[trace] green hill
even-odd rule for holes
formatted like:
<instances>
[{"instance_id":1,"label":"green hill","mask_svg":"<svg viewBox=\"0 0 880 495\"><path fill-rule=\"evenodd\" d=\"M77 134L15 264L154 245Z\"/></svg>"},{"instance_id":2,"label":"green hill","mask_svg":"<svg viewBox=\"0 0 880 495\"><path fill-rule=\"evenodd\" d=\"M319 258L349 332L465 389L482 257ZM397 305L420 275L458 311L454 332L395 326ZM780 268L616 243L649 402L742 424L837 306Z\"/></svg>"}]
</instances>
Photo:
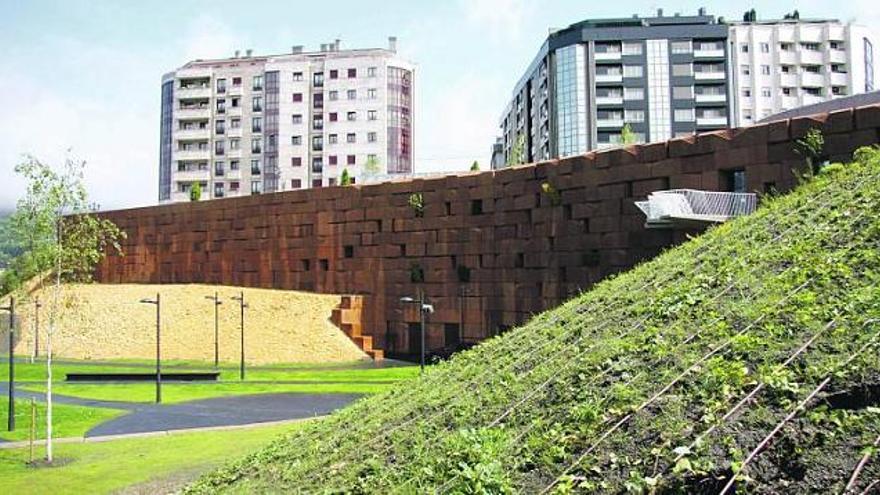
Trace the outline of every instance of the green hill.
<instances>
[{"instance_id":1,"label":"green hill","mask_svg":"<svg viewBox=\"0 0 880 495\"><path fill-rule=\"evenodd\" d=\"M738 488L765 493L839 493L880 430L880 319L880 269L880 151L862 149L852 165L833 167L792 194L766 201L756 214L721 226L532 319L529 323L430 369L422 379L368 399L273 443L269 448L207 476L189 489L194 493L237 492L503 493L507 492L718 493L735 471ZM855 483L859 493L880 476L880 459L870 459ZM767 437L766 448L750 455Z\"/></svg>"}]
</instances>

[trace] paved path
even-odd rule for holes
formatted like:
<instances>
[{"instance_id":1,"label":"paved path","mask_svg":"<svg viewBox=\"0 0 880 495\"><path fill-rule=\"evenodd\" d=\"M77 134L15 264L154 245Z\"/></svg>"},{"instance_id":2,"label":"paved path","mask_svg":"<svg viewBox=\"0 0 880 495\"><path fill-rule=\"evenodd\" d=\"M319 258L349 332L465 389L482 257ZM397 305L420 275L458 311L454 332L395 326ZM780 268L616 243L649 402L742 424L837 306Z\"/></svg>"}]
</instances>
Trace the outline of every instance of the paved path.
<instances>
[{"instance_id":1,"label":"paved path","mask_svg":"<svg viewBox=\"0 0 880 495\"><path fill-rule=\"evenodd\" d=\"M55 403L129 410L126 414L98 425L87 432L86 437L221 426L239 425L305 418L327 414L360 398L359 394L322 394L274 393L266 394L214 398L171 404L154 404L95 400L52 394ZM45 394L16 389L16 399L34 398L39 401L45 401ZM0 395L5 396L8 389L6 383L1 383Z\"/></svg>"}]
</instances>

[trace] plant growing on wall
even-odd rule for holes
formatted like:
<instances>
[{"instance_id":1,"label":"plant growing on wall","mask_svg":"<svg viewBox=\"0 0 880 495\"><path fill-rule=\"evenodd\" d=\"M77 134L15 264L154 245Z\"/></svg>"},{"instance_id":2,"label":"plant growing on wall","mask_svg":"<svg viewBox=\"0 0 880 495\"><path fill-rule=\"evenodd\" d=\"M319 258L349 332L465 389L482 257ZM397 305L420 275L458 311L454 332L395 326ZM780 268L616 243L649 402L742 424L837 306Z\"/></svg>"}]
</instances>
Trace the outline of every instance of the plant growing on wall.
<instances>
[{"instance_id":1,"label":"plant growing on wall","mask_svg":"<svg viewBox=\"0 0 880 495\"><path fill-rule=\"evenodd\" d=\"M541 191L549 200L552 206L558 206L561 202L561 196L559 192L555 189L553 185L548 182L543 182L541 185Z\"/></svg>"},{"instance_id":2,"label":"plant growing on wall","mask_svg":"<svg viewBox=\"0 0 880 495\"><path fill-rule=\"evenodd\" d=\"M795 152L804 157L806 168L806 175L808 178L818 174L821 168L821 158L824 146L824 137L821 131L816 128L811 128L804 137L795 141Z\"/></svg>"},{"instance_id":3,"label":"plant growing on wall","mask_svg":"<svg viewBox=\"0 0 880 495\"><path fill-rule=\"evenodd\" d=\"M410 266L410 281L413 283L420 283L424 282L425 278L424 274L424 270L419 264L415 263Z\"/></svg>"},{"instance_id":4,"label":"plant growing on wall","mask_svg":"<svg viewBox=\"0 0 880 495\"><path fill-rule=\"evenodd\" d=\"M480 167L478 161L475 160L472 164L470 168L470 171L480 171Z\"/></svg>"},{"instance_id":5,"label":"plant growing on wall","mask_svg":"<svg viewBox=\"0 0 880 495\"><path fill-rule=\"evenodd\" d=\"M201 186L199 182L196 182L192 184L190 191L190 201L199 201L201 198Z\"/></svg>"},{"instance_id":6,"label":"plant growing on wall","mask_svg":"<svg viewBox=\"0 0 880 495\"><path fill-rule=\"evenodd\" d=\"M507 165L516 165L524 163L525 159L525 136L521 134L517 137L511 150L508 158Z\"/></svg>"},{"instance_id":7,"label":"plant growing on wall","mask_svg":"<svg viewBox=\"0 0 880 495\"><path fill-rule=\"evenodd\" d=\"M12 235L22 247L22 252L11 261L8 272L15 278L3 280L20 283L35 277L52 277L54 284L52 299L49 305L49 321L46 343L47 368L46 459L52 463L52 337L55 333L60 307L60 287L62 281L90 281L96 265L111 248L122 255L119 241L126 236L111 221L94 216L96 206L88 202L83 179L84 162L67 159L62 174L33 157L28 157L14 169L27 183L25 197L18 202L16 210L11 219Z\"/></svg>"},{"instance_id":8,"label":"plant growing on wall","mask_svg":"<svg viewBox=\"0 0 880 495\"><path fill-rule=\"evenodd\" d=\"M420 218L424 216L424 199L422 193L413 193L409 195L408 202L414 213L416 217Z\"/></svg>"},{"instance_id":9,"label":"plant growing on wall","mask_svg":"<svg viewBox=\"0 0 880 495\"><path fill-rule=\"evenodd\" d=\"M343 186L350 186L352 182L351 177L347 168L344 168L341 174L340 179L340 185Z\"/></svg>"}]
</instances>

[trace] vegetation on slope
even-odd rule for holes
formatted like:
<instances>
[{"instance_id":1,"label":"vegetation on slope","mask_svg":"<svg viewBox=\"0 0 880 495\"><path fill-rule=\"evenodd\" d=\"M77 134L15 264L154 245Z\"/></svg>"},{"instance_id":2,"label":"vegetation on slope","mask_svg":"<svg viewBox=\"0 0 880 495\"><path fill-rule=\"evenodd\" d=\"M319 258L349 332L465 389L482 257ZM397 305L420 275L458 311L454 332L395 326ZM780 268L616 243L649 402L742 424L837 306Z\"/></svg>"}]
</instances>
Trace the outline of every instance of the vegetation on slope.
<instances>
[{"instance_id":1,"label":"vegetation on slope","mask_svg":"<svg viewBox=\"0 0 880 495\"><path fill-rule=\"evenodd\" d=\"M792 194L767 201L756 214L719 227L537 317L525 325L431 369L424 378L370 398L277 441L264 450L204 478L188 489L193 493L286 491L400 493L607 492L718 493L734 475L738 488L777 493L840 492L880 430L880 354L877 349L880 326L880 215L880 151L861 149L852 165L834 166ZM880 476L880 460L868 462L853 485L859 492Z\"/></svg>"}]
</instances>

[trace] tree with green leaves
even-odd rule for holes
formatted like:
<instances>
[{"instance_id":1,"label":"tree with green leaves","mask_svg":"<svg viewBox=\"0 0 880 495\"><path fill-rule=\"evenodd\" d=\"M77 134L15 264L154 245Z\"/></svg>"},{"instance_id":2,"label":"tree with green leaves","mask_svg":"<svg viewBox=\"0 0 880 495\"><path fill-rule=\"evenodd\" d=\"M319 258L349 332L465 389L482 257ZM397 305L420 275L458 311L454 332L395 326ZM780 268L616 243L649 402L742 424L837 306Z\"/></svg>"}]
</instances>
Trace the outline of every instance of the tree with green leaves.
<instances>
[{"instance_id":1,"label":"tree with green leaves","mask_svg":"<svg viewBox=\"0 0 880 495\"><path fill-rule=\"evenodd\" d=\"M34 278L53 281L53 293L49 307L49 319L46 343L47 369L46 460L52 463L52 336L56 333L61 305L60 296L62 281L90 281L96 265L110 248L121 253L119 241L125 237L115 224L95 215L96 206L89 203L83 180L85 162L67 159L63 171L59 172L29 155L14 170L26 180L25 196L18 202L16 210L11 218L11 234L23 250L9 264L10 278L3 277L8 290L17 289L23 283Z\"/></svg>"},{"instance_id":2,"label":"tree with green leaves","mask_svg":"<svg viewBox=\"0 0 880 495\"><path fill-rule=\"evenodd\" d=\"M625 146L630 145L637 144L638 140L637 136L633 131L629 123L625 123L621 131L621 144Z\"/></svg>"},{"instance_id":3,"label":"tree with green leaves","mask_svg":"<svg viewBox=\"0 0 880 495\"><path fill-rule=\"evenodd\" d=\"M367 177L372 177L381 174L381 164L378 159L375 155L369 155L367 160L364 166L364 172Z\"/></svg>"},{"instance_id":4,"label":"tree with green leaves","mask_svg":"<svg viewBox=\"0 0 880 495\"><path fill-rule=\"evenodd\" d=\"M804 137L795 141L795 152L804 157L806 168L806 177L808 178L818 174L821 168L821 158L824 146L824 137L821 131L816 128L810 128Z\"/></svg>"},{"instance_id":5,"label":"tree with green leaves","mask_svg":"<svg viewBox=\"0 0 880 495\"><path fill-rule=\"evenodd\" d=\"M507 163L509 165L516 165L521 164L525 162L525 136L522 134L518 135L510 152Z\"/></svg>"},{"instance_id":6,"label":"tree with green leaves","mask_svg":"<svg viewBox=\"0 0 880 495\"><path fill-rule=\"evenodd\" d=\"M480 166L478 162L478 161L475 160L472 164L470 168L470 171L480 171Z\"/></svg>"},{"instance_id":7,"label":"tree with green leaves","mask_svg":"<svg viewBox=\"0 0 880 495\"><path fill-rule=\"evenodd\" d=\"M343 186L350 186L352 182L351 177L347 168L344 168L341 174L340 179L340 185Z\"/></svg>"},{"instance_id":8,"label":"tree with green leaves","mask_svg":"<svg viewBox=\"0 0 880 495\"><path fill-rule=\"evenodd\" d=\"M194 182L191 187L190 192L190 200L194 202L200 200L201 198L202 191L200 182Z\"/></svg>"}]
</instances>

